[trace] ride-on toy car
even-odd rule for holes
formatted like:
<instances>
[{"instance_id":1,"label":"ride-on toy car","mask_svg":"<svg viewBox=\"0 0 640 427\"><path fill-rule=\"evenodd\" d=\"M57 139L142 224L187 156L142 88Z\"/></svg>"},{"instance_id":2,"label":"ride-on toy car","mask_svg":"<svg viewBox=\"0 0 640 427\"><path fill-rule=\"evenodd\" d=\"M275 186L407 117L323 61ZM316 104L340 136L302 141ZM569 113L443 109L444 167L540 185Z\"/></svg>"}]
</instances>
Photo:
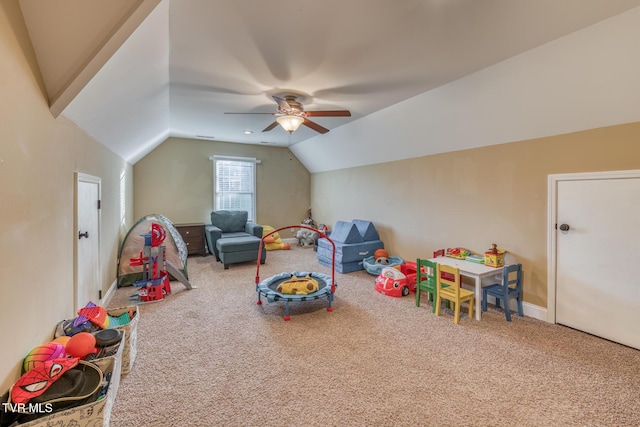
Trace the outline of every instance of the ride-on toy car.
<instances>
[{"instance_id":1,"label":"ride-on toy car","mask_svg":"<svg viewBox=\"0 0 640 427\"><path fill-rule=\"evenodd\" d=\"M408 262L395 267L385 267L376 278L375 283L375 290L384 295L395 297L400 297L408 295L413 292L415 292L416 284L416 264L412 262Z\"/></svg>"}]
</instances>

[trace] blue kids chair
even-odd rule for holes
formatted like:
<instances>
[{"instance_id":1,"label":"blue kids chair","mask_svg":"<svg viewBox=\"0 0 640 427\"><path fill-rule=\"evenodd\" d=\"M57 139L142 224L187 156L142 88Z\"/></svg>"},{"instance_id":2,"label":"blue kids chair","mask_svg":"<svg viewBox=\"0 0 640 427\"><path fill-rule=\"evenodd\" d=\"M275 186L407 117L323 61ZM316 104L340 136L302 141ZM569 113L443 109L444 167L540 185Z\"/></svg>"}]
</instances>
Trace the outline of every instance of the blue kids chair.
<instances>
[{"instance_id":1,"label":"blue kids chair","mask_svg":"<svg viewBox=\"0 0 640 427\"><path fill-rule=\"evenodd\" d=\"M514 264L503 267L503 276L501 284L494 284L483 287L482 304L482 311L487 311L487 296L490 295L496 298L496 307L500 308L501 299L504 304L504 309L507 321L511 321L511 316L509 306L509 298L515 298L517 303L518 316L523 317L522 298L522 264Z\"/></svg>"}]
</instances>

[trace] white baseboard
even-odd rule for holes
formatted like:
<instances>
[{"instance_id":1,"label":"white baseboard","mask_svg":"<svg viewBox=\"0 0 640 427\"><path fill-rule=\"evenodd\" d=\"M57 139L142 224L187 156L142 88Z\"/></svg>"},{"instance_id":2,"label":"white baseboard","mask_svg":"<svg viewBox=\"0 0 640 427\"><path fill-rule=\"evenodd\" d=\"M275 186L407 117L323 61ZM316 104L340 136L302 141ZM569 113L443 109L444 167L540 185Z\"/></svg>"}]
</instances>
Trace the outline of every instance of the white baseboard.
<instances>
[{"instance_id":1,"label":"white baseboard","mask_svg":"<svg viewBox=\"0 0 640 427\"><path fill-rule=\"evenodd\" d=\"M289 243L293 245L296 244L298 244L298 239L296 238L283 238L281 239L283 243Z\"/></svg>"},{"instance_id":2,"label":"white baseboard","mask_svg":"<svg viewBox=\"0 0 640 427\"><path fill-rule=\"evenodd\" d=\"M527 302L523 302L523 309L524 315L530 317L538 319L538 320L547 321L547 309ZM517 305L515 299L509 298L510 305L510 309L515 312L517 312ZM488 296L487 303L495 305L495 298L491 296Z\"/></svg>"},{"instance_id":3,"label":"white baseboard","mask_svg":"<svg viewBox=\"0 0 640 427\"><path fill-rule=\"evenodd\" d=\"M103 297L100 301L98 305L105 307L107 306L111 298L115 292L117 288L117 279L112 282L112 283L107 291Z\"/></svg>"}]
</instances>

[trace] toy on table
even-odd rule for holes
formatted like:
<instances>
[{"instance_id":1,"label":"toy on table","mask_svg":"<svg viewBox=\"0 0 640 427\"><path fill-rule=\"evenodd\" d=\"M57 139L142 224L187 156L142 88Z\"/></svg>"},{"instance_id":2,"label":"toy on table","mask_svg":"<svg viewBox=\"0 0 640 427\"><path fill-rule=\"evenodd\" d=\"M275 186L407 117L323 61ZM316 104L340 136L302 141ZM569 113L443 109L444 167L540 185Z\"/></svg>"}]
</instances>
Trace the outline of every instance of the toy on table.
<instances>
[{"instance_id":1,"label":"toy on table","mask_svg":"<svg viewBox=\"0 0 640 427\"><path fill-rule=\"evenodd\" d=\"M505 262L504 258L506 250L496 248L498 244L492 243L490 249L487 250L484 255L484 264L488 266L499 268L504 266Z\"/></svg>"},{"instance_id":2,"label":"toy on table","mask_svg":"<svg viewBox=\"0 0 640 427\"><path fill-rule=\"evenodd\" d=\"M447 248L445 255L445 256L454 258L459 259L465 259L467 255L469 255L472 253L468 249L460 247L455 247L457 248Z\"/></svg>"}]
</instances>

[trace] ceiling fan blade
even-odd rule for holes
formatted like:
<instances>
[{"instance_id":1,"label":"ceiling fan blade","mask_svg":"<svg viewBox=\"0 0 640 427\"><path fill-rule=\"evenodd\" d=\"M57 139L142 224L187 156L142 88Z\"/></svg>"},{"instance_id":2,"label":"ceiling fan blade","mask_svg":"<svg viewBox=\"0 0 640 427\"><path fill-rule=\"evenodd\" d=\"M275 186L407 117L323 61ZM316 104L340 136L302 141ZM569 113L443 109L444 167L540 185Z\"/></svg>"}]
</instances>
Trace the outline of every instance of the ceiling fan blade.
<instances>
[{"instance_id":1,"label":"ceiling fan blade","mask_svg":"<svg viewBox=\"0 0 640 427\"><path fill-rule=\"evenodd\" d=\"M271 96L278 105L280 110L286 111L291 110L291 107L289 103L284 99L276 96Z\"/></svg>"},{"instance_id":2,"label":"ceiling fan blade","mask_svg":"<svg viewBox=\"0 0 640 427\"><path fill-rule=\"evenodd\" d=\"M279 122L275 121L272 123L264 129L263 128L262 132L266 132L271 130L275 128L278 124L278 123Z\"/></svg>"},{"instance_id":3,"label":"ceiling fan blade","mask_svg":"<svg viewBox=\"0 0 640 427\"><path fill-rule=\"evenodd\" d=\"M226 112L223 114L241 114L266 115L274 115L277 113L269 113L263 112L265 113L259 112L247 112L243 113L235 112Z\"/></svg>"},{"instance_id":4,"label":"ceiling fan blade","mask_svg":"<svg viewBox=\"0 0 640 427\"><path fill-rule=\"evenodd\" d=\"M350 110L326 110L324 111L305 111L306 116L311 117L350 117L351 115Z\"/></svg>"},{"instance_id":5,"label":"ceiling fan blade","mask_svg":"<svg viewBox=\"0 0 640 427\"><path fill-rule=\"evenodd\" d=\"M322 134L329 132L329 129L325 128L318 124L307 119L306 118L302 124Z\"/></svg>"}]
</instances>

